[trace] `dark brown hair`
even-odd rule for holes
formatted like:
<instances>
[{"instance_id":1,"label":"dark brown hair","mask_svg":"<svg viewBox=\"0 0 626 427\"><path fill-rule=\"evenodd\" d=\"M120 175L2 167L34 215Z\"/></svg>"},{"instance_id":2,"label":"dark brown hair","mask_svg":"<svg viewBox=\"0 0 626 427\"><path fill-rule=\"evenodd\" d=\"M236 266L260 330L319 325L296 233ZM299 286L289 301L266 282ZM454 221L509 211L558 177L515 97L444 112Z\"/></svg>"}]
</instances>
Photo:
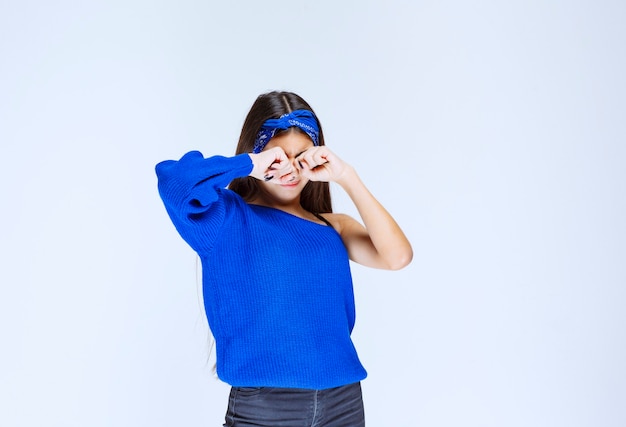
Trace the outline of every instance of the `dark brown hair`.
<instances>
[{"instance_id":1,"label":"dark brown hair","mask_svg":"<svg viewBox=\"0 0 626 427\"><path fill-rule=\"evenodd\" d=\"M319 146L325 145L322 128L315 113L307 102L297 94L291 92L273 91L259 96L253 104L244 122L235 154L252 153L255 139L264 122L269 119L275 119L294 110L307 110L313 112L317 120L319 128ZM309 181L302 191L300 201L301 206L309 212L318 213L332 212L332 206L329 186L329 182L317 182ZM237 193L245 200L251 200L259 190L259 181L251 177L235 178L229 185L229 188ZM299 128L295 127L289 130L293 129L299 132Z\"/></svg>"}]
</instances>

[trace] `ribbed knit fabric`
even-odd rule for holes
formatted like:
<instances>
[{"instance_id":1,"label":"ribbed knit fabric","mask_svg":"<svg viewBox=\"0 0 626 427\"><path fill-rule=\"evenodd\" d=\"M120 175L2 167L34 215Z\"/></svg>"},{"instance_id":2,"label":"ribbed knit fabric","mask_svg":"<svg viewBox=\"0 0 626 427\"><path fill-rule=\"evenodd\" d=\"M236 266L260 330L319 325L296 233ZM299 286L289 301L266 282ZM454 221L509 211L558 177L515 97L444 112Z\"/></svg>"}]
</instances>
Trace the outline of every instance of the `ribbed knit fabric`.
<instances>
[{"instance_id":1,"label":"ribbed knit fabric","mask_svg":"<svg viewBox=\"0 0 626 427\"><path fill-rule=\"evenodd\" d=\"M248 154L231 157L216 156L205 159L199 151L188 152L179 161L167 160L156 166L160 194L176 229L202 260L204 301L207 318L216 341L217 372L220 379L234 386L266 386L323 389L360 381L366 376L350 337L355 321L354 297L348 255L340 236L332 227L315 223L276 209L248 204L237 194L225 188L233 178L247 176L253 168Z\"/></svg>"}]
</instances>

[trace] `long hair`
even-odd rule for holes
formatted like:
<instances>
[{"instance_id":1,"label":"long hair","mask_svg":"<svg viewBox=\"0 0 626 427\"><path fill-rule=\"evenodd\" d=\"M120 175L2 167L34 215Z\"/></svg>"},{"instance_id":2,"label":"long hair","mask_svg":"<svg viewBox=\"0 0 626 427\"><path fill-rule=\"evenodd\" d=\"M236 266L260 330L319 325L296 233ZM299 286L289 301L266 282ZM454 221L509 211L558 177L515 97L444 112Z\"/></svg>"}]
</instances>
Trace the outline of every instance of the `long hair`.
<instances>
[{"instance_id":1,"label":"long hair","mask_svg":"<svg viewBox=\"0 0 626 427\"><path fill-rule=\"evenodd\" d=\"M273 91L259 96L253 104L244 122L235 154L252 153L255 139L265 120L278 118L295 110L309 110L315 115L319 128L319 146L325 145L322 128L317 116L308 103L298 95L291 92ZM300 203L305 210L315 213L325 213L332 212L332 206L329 183L309 181L303 189L301 194ZM260 189L258 180L252 177L235 178L229 185L229 188L237 193L245 200L250 200L257 194ZM297 127L288 129L300 131Z\"/></svg>"}]
</instances>

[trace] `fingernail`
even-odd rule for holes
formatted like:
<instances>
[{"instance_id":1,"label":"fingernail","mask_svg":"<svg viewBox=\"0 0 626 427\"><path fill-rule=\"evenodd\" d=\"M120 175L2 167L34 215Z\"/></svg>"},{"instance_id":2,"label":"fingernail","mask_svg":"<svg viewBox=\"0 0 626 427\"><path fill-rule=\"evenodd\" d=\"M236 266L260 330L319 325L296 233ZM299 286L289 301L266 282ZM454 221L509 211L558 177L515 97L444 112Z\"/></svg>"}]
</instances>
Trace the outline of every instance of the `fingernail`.
<instances>
[{"instance_id":1,"label":"fingernail","mask_svg":"<svg viewBox=\"0 0 626 427\"><path fill-rule=\"evenodd\" d=\"M268 174L264 176L264 179L266 182L270 180L275 176L273 175Z\"/></svg>"}]
</instances>

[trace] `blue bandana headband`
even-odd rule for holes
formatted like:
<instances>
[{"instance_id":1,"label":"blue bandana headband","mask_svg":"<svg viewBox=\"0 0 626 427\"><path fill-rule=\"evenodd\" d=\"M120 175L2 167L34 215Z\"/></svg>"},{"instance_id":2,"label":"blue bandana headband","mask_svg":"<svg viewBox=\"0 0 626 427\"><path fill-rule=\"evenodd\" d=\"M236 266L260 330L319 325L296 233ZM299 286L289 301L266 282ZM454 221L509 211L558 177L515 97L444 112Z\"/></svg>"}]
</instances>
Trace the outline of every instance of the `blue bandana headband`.
<instances>
[{"instance_id":1,"label":"blue bandana headband","mask_svg":"<svg viewBox=\"0 0 626 427\"><path fill-rule=\"evenodd\" d=\"M260 153L275 134L277 130L284 130L293 127L297 127L304 131L311 139L315 146L319 146L319 129L316 118L312 112L308 110L297 110L283 115L277 119L270 119L264 122L256 138L252 152L257 154Z\"/></svg>"}]
</instances>

